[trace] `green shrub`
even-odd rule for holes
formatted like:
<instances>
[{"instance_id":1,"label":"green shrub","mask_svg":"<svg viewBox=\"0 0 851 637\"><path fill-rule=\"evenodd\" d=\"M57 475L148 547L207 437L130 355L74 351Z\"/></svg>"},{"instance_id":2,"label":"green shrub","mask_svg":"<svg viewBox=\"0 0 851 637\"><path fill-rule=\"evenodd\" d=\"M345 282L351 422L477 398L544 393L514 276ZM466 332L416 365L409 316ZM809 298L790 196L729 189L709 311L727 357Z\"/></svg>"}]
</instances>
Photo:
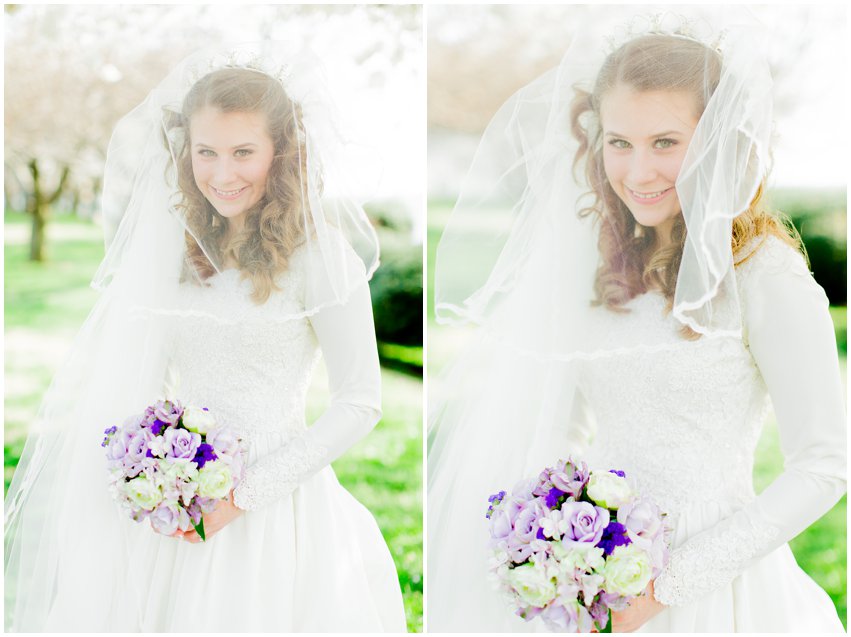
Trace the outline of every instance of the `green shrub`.
<instances>
[{"instance_id":1,"label":"green shrub","mask_svg":"<svg viewBox=\"0 0 851 637\"><path fill-rule=\"evenodd\" d=\"M404 345L423 345L423 310L422 306L423 282L422 248L418 245L411 245L406 235L384 231L380 233L382 251L380 268L376 271L370 284L377 339L383 342Z\"/></svg>"}]
</instances>

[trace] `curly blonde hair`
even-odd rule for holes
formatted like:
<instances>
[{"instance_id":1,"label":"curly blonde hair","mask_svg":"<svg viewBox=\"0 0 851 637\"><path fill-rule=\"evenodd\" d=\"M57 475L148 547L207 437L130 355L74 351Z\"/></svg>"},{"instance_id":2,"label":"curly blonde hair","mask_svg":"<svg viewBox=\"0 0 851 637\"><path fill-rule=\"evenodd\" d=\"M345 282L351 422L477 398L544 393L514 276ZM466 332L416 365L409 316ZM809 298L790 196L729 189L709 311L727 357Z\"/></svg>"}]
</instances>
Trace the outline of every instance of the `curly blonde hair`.
<instances>
[{"instance_id":1,"label":"curly blonde hair","mask_svg":"<svg viewBox=\"0 0 851 637\"><path fill-rule=\"evenodd\" d=\"M252 300L261 305L278 287L274 279L286 269L293 251L303 242L306 232L302 211L307 185L307 150L300 106L289 98L280 82L264 73L242 68L225 68L208 74L194 84L184 99L180 113L172 113L166 124L166 135L171 138L175 129L181 129L185 141L177 152L177 183L181 199L176 207L184 214L188 229L185 235L187 271L191 269L203 281L216 273L210 257L218 263L233 260L245 278L251 279L253 285ZM224 113L243 112L265 114L267 132L274 144L274 154L261 200L246 212L243 231L234 236L227 236L228 224L196 186L192 167L190 124L192 116L207 107L215 108ZM196 240L196 235L210 254L209 259Z\"/></svg>"},{"instance_id":2,"label":"curly blonde hair","mask_svg":"<svg viewBox=\"0 0 851 637\"><path fill-rule=\"evenodd\" d=\"M682 214L676 218L669 246L654 250L655 232L653 228L640 226L608 182L603 163L603 132L600 124L600 104L606 93L618 85L626 85L637 91L675 90L689 92L694 96L698 115L702 114L720 79L722 62L720 54L700 43L683 37L656 34L638 37L626 43L606 58L591 93L576 86L570 116L572 133L580 144L574 159L574 170L585 160L585 175L591 188L592 203L578 212L582 217L593 216L600 227L598 247L603 260L596 274L594 303L615 311L626 311L622 306L631 299L653 288L658 289L666 298L669 312L672 308L678 273L687 233ZM797 249L803 251L799 236L789 222L778 213L772 213L764 206L764 182L759 187L747 210L733 220L731 247L739 265L751 257L770 234ZM761 238L756 248L743 255L738 254L757 237ZM698 336L686 327L682 334L691 338Z\"/></svg>"}]
</instances>

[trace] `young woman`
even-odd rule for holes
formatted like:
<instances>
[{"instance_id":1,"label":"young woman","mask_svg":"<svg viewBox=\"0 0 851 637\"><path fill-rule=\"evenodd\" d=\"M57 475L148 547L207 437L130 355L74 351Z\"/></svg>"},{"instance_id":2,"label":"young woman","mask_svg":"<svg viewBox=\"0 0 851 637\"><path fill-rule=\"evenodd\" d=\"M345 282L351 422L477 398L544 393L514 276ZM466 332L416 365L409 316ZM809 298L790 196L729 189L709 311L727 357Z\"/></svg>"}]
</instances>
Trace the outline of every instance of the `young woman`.
<instances>
[{"instance_id":1,"label":"young woman","mask_svg":"<svg viewBox=\"0 0 851 637\"><path fill-rule=\"evenodd\" d=\"M182 62L141 104L118 124L108 154L103 207L115 233L96 279L104 293L77 341L73 357L49 391L7 500L7 588L15 603L6 607L15 630L160 631L405 631L405 619L400 589L390 553L372 516L337 481L329 464L370 431L381 416L380 377L367 279L377 264L376 238L359 204L340 197L330 202L323 197L323 184L338 184L328 102L312 56L270 43L200 53ZM245 445L245 471L229 498L204 515L205 541L195 531L163 533L169 522L153 515L137 524L111 500L106 488L106 465L95 435L164 397L207 409ZM319 355L325 359L331 395L327 409L309 428L305 420L305 396Z\"/></svg>"},{"instance_id":2,"label":"young woman","mask_svg":"<svg viewBox=\"0 0 851 637\"><path fill-rule=\"evenodd\" d=\"M621 470L664 511L670 532L670 560L642 597L612 616L614 631L691 632L843 630L829 597L797 566L787 542L828 511L845 491L845 415L834 334L826 297L808 271L797 238L762 204L771 129L770 81L757 37L732 31L720 50L681 33L657 32L632 37L595 65L588 62L595 48L576 40L559 68L520 91L494 116L476 156L468 185L494 177L487 191L463 192L438 250L436 308L439 320L481 323L480 336L455 364L434 414L429 466L429 626L431 630L529 630L488 585L486 498L570 454L595 468ZM753 461L769 395L775 408L785 460L785 471L757 497L752 484ZM470 221L475 213L510 209L509 226ZM584 607L564 619L567 631L586 624Z\"/></svg>"}]
</instances>

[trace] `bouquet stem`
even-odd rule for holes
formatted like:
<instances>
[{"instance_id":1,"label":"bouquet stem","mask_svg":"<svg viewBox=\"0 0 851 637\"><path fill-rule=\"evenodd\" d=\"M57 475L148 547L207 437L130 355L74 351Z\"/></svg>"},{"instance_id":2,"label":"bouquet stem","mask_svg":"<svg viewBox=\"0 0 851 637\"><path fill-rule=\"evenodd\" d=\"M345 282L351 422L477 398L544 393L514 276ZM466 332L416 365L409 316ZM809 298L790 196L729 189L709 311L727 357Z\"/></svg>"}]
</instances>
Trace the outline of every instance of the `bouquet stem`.
<instances>
[{"instance_id":1,"label":"bouquet stem","mask_svg":"<svg viewBox=\"0 0 851 637\"><path fill-rule=\"evenodd\" d=\"M205 541L205 536L204 525L203 516L200 521L197 525L193 525L196 531L200 537L202 541Z\"/></svg>"}]
</instances>

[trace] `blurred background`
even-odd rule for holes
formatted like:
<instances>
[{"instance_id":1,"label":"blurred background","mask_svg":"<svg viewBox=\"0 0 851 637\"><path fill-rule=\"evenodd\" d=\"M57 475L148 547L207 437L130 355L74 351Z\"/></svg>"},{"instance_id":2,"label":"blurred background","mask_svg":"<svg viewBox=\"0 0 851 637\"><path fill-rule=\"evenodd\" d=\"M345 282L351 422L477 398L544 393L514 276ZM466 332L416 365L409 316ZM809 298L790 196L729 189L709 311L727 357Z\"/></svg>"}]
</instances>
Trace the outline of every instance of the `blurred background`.
<instances>
[{"instance_id":1,"label":"blurred background","mask_svg":"<svg viewBox=\"0 0 851 637\"><path fill-rule=\"evenodd\" d=\"M269 39L286 40L308 45L326 64L329 82L345 118L345 131L368 151L383 157L385 169L377 181L364 184L368 215L379 233L383 260L371 283L383 378L384 416L374 432L333 464L341 482L374 514L394 557L404 594L409 631L422 631L422 391L423 344L422 267L424 143L422 8L416 5L114 5L5 5L4 175L5 386L4 477L7 489L24 443L28 423L35 415L43 393L97 297L88 285L104 253L98 204L105 153L115 122L142 101L177 61L198 49L215 44ZM310 391L308 421L320 415L327 399L327 380L321 368Z\"/></svg>"},{"instance_id":2,"label":"blurred background","mask_svg":"<svg viewBox=\"0 0 851 637\"><path fill-rule=\"evenodd\" d=\"M712 32L712 25L748 14L763 23L775 36L770 57L775 103L774 165L768 187L771 206L789 215L805 241L815 279L824 287L830 300L843 378L847 378L847 236L848 122L846 41L849 37L845 7L821 5L709 6L486 5L432 6L427 10L428 178L427 249L428 263L427 308L429 396L440 391L440 372L469 337L470 329L437 325L433 313L433 266L437 245L484 128L502 103L523 86L559 63L570 42L570 33L579 28L599 33L602 47L612 40L623 41L630 30L640 31L642 21L634 16L663 13L690 15L697 33ZM799 563L831 596L846 627L846 497L825 516L790 544ZM774 415L770 416L760 442L754 478L759 493L784 469Z\"/></svg>"}]
</instances>

